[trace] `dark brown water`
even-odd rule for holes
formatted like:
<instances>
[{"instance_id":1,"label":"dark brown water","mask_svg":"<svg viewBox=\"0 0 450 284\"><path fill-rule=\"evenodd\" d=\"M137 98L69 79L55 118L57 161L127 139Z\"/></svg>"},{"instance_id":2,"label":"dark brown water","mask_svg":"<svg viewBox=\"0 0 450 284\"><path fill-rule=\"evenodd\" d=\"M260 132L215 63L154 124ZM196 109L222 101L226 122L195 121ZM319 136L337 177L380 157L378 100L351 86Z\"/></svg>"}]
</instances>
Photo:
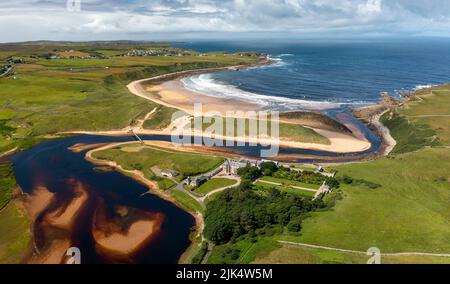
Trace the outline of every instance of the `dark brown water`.
<instances>
[{"instance_id":1,"label":"dark brown water","mask_svg":"<svg viewBox=\"0 0 450 284\"><path fill-rule=\"evenodd\" d=\"M82 263L112 263L116 262L169 264L176 263L190 244L189 235L195 224L194 217L170 203L154 195L140 196L148 190L145 186L117 172L99 172L94 170L94 166L83 158L85 153L74 153L66 148L78 143L92 143L125 140L129 140L129 137L119 138L80 136L45 142L30 150L17 154L13 158L14 168L18 183L22 188L24 192L32 194L38 185L56 194L54 200L48 208L37 217L34 230L37 248L44 250L51 240L65 237L59 230L45 225L43 219L50 212L67 205L73 199L76 187L80 186L88 193L88 200L74 226L70 235L71 245L79 247L82 253ZM95 211L100 206L104 206L110 213L119 208L126 208L131 213L129 217L138 220L143 213L162 215L164 219L159 232L150 243L140 248L139 252L127 259L111 256L97 252L92 234L92 227Z\"/></svg>"}]
</instances>

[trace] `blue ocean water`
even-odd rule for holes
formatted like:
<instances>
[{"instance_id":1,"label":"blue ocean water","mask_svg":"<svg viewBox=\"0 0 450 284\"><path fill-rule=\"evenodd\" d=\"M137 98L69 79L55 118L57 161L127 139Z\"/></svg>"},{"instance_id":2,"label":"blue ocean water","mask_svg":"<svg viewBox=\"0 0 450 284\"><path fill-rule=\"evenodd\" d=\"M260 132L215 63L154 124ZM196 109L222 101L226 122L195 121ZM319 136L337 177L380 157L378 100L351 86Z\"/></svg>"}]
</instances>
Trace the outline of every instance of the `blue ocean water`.
<instances>
[{"instance_id":1,"label":"blue ocean water","mask_svg":"<svg viewBox=\"0 0 450 284\"><path fill-rule=\"evenodd\" d=\"M202 52L217 51L235 52L240 51L256 51L269 54L277 63L263 68L248 69L237 72L223 72L192 77L184 80L185 86L196 91L222 97L232 97L260 103L271 109L286 110L354 107L374 103L379 100L381 92L388 92L395 95L397 91L450 82L450 40L427 39L401 40L345 41L239 41L191 42L174 44L177 46Z\"/></svg>"}]
</instances>

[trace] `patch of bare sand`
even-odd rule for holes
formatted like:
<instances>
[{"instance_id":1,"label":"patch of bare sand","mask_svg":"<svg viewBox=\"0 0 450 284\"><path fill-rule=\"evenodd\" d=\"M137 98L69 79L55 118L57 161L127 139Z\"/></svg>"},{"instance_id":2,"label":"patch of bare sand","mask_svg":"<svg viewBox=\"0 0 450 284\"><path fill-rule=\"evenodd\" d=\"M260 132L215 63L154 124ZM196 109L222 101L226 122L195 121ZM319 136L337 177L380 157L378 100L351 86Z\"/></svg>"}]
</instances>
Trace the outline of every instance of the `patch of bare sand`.
<instances>
[{"instance_id":1,"label":"patch of bare sand","mask_svg":"<svg viewBox=\"0 0 450 284\"><path fill-rule=\"evenodd\" d=\"M61 207L54 211L46 215L43 222L47 225L62 229L67 231L71 231L74 225L79 213L83 211L84 207L87 203L88 197L88 193L80 183L76 183L74 191L74 197L66 207Z\"/></svg>"},{"instance_id":2,"label":"patch of bare sand","mask_svg":"<svg viewBox=\"0 0 450 284\"><path fill-rule=\"evenodd\" d=\"M71 245L71 237L73 229L80 215L83 211L89 197L87 192L82 183L70 179L69 183L73 184L74 188L73 198L67 201L65 205L53 210L46 210L57 201L55 195L42 187L38 187L34 192L30 200L26 203L26 207L29 214L35 221L37 217L45 212L45 214L40 222L33 225L38 226L40 234L44 234L40 238L44 237L45 241L41 248L37 249L35 253L27 261L27 263L36 264L57 264L64 263L67 251Z\"/></svg>"},{"instance_id":3,"label":"patch of bare sand","mask_svg":"<svg viewBox=\"0 0 450 284\"><path fill-rule=\"evenodd\" d=\"M24 206L28 214L33 221L51 204L54 199L55 195L51 192L45 187L41 186L37 186L31 195L27 197L24 203Z\"/></svg>"},{"instance_id":4,"label":"patch of bare sand","mask_svg":"<svg viewBox=\"0 0 450 284\"><path fill-rule=\"evenodd\" d=\"M84 151L97 148L108 144L106 143L88 144L80 143L78 143L68 148L70 150L75 153L79 153Z\"/></svg>"},{"instance_id":5,"label":"patch of bare sand","mask_svg":"<svg viewBox=\"0 0 450 284\"><path fill-rule=\"evenodd\" d=\"M70 248L71 244L69 240L65 239L62 240L56 239L52 240L50 244L46 250L37 255L33 255L27 263L30 264L63 264L66 257L66 251Z\"/></svg>"},{"instance_id":6,"label":"patch of bare sand","mask_svg":"<svg viewBox=\"0 0 450 284\"><path fill-rule=\"evenodd\" d=\"M104 208L99 208L95 214L92 230L93 235L98 251L117 256L129 256L135 254L141 248L149 243L157 236L161 229L162 224L164 220L164 215L159 213L152 214L140 211L138 215L135 211L133 215L145 216L135 221L130 214L133 214L130 209L126 210L122 206L113 217L106 213Z\"/></svg>"}]
</instances>

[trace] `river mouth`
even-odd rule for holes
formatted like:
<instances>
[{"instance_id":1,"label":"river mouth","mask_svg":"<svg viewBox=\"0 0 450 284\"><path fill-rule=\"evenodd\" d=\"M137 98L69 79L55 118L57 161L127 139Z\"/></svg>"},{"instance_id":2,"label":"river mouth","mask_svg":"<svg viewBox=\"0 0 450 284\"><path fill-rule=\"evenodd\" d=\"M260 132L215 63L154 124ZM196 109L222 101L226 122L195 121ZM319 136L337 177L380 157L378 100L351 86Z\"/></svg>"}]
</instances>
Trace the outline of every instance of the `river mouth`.
<instances>
[{"instance_id":1,"label":"river mouth","mask_svg":"<svg viewBox=\"0 0 450 284\"><path fill-rule=\"evenodd\" d=\"M11 156L18 185L29 195L28 212L32 219L35 252L27 262L32 263L60 263L65 261L65 253L69 247L78 247L81 252L81 263L87 264L122 263L155 264L175 264L191 244L190 236L196 225L194 217L170 202L148 192L148 187L118 172L100 169L85 159L87 148L77 152L69 149L75 145L89 145L119 143L134 141L133 136L103 136L79 135L44 142L31 149ZM361 130L372 144L371 148L362 153L342 154L312 150L281 148L279 156L285 161L300 162L339 162L354 161L378 151L381 141L366 128L361 126ZM236 155L259 158L262 147L231 147L213 148L209 151L221 151ZM143 140L170 142L171 136L142 136Z\"/></svg>"}]
</instances>

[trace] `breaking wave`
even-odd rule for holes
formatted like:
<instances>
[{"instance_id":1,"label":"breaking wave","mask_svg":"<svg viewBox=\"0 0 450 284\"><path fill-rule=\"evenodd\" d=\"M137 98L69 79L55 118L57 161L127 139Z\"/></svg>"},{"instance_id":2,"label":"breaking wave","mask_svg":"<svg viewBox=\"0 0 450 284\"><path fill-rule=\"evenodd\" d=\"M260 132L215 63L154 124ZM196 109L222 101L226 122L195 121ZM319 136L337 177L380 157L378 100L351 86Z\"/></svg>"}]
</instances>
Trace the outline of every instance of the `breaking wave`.
<instances>
[{"instance_id":1,"label":"breaking wave","mask_svg":"<svg viewBox=\"0 0 450 284\"><path fill-rule=\"evenodd\" d=\"M226 84L213 78L211 74L204 74L185 78L181 80L185 88L191 91L214 97L225 99L234 99L260 105L265 109L283 111L289 110L310 109L332 109L339 108L346 105L367 105L369 102L358 101L360 102L347 102L325 101L317 101L301 99L297 99L278 96L271 96L258 94L246 91L232 85Z\"/></svg>"}]
</instances>

